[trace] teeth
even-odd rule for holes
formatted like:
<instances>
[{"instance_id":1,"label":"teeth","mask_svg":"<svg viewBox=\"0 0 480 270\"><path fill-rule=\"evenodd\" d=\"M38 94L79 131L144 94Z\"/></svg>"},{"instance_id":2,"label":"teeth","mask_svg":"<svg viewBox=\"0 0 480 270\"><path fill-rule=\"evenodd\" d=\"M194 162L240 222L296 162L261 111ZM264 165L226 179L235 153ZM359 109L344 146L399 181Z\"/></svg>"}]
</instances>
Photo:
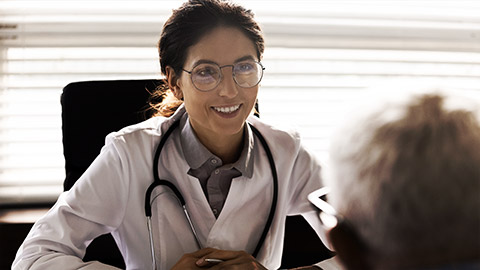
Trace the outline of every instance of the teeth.
<instances>
[{"instance_id":1,"label":"teeth","mask_svg":"<svg viewBox=\"0 0 480 270\"><path fill-rule=\"evenodd\" d=\"M231 113L237 110L241 106L239 105L234 105L236 106L224 107L213 107L216 111L224 113Z\"/></svg>"}]
</instances>

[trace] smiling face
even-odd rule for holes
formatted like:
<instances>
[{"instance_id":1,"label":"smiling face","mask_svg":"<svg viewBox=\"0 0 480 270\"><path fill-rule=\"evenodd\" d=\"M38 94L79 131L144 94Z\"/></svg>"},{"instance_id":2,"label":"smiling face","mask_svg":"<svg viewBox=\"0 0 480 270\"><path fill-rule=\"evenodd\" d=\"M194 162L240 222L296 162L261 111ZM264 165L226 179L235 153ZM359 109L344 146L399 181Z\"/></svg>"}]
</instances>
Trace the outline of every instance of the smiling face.
<instances>
[{"instance_id":1,"label":"smiling face","mask_svg":"<svg viewBox=\"0 0 480 270\"><path fill-rule=\"evenodd\" d=\"M243 88L237 85L233 79L231 66L222 68L223 79L213 90L206 92L199 91L193 84L189 74L185 72L179 75L174 92L179 97L183 97L185 106L190 118L190 122L200 140L204 142L213 142L223 139L227 139L232 136L237 137L242 135L244 123L247 118L251 113L257 97L258 85L250 88ZM254 44L249 38L238 29L230 27L217 27L206 35L188 50L188 55L183 68L190 71L199 63L206 62L215 63L221 66L234 64L244 60L252 60L259 61Z\"/></svg>"}]
</instances>

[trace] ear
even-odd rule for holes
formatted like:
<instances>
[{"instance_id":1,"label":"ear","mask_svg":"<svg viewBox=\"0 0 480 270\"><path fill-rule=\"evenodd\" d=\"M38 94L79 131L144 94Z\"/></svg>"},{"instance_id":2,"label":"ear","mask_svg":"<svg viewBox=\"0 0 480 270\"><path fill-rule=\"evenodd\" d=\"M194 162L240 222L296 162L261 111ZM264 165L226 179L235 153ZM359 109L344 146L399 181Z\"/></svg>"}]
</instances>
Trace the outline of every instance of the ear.
<instances>
[{"instance_id":1,"label":"ear","mask_svg":"<svg viewBox=\"0 0 480 270\"><path fill-rule=\"evenodd\" d=\"M171 66L167 66L166 69L166 77L169 88L174 94L177 99L182 100L183 100L183 93L178 83L178 78L174 70Z\"/></svg>"},{"instance_id":2,"label":"ear","mask_svg":"<svg viewBox=\"0 0 480 270\"><path fill-rule=\"evenodd\" d=\"M362 240L359 237L350 224L349 224L344 221L339 221L339 223L332 229L328 232L328 236L331 243L336 253L336 255L342 262L346 269L353 270L365 270L372 269L368 262L368 251Z\"/></svg>"}]
</instances>

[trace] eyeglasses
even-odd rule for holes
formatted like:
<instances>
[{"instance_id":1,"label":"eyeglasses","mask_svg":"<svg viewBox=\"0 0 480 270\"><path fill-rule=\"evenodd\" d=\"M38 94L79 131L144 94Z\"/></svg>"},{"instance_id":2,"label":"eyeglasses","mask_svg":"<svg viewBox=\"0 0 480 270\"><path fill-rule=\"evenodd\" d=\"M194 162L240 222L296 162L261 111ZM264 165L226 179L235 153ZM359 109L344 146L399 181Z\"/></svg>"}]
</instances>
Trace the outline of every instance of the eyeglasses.
<instances>
[{"instance_id":1,"label":"eyeglasses","mask_svg":"<svg viewBox=\"0 0 480 270\"><path fill-rule=\"evenodd\" d=\"M334 228L342 219L335 209L326 201L326 196L330 191L330 187L323 187L313 192L308 195L308 200L315 206L319 209L319 217L322 225L329 229Z\"/></svg>"},{"instance_id":2,"label":"eyeglasses","mask_svg":"<svg viewBox=\"0 0 480 270\"><path fill-rule=\"evenodd\" d=\"M197 65L190 71L183 69L182 70L190 74L192 82L196 89L205 92L213 90L219 85L223 78L223 75L220 69L227 67L232 67L232 75L234 80L237 85L243 88L248 88L253 87L259 84L263 76L264 67L261 63L251 60L246 60L230 65L219 66L217 63L201 63Z\"/></svg>"}]
</instances>

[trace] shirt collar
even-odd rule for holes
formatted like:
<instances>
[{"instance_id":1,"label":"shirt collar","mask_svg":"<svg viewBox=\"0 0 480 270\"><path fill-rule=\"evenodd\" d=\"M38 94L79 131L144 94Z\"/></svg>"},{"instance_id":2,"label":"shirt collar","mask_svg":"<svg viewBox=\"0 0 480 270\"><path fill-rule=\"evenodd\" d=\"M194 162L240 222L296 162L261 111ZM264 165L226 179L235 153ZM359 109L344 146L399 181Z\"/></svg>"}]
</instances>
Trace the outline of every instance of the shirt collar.
<instances>
[{"instance_id":1,"label":"shirt collar","mask_svg":"<svg viewBox=\"0 0 480 270\"><path fill-rule=\"evenodd\" d=\"M213 158L219 159L206 148L198 139L189 121L188 114L184 114L180 121L181 134L180 139L183 153L188 164L192 169L197 169L205 163L209 161ZM245 138L242 152L238 160L232 164L226 165L240 171L244 177L250 178L253 176L254 156L253 152L254 146L254 141L253 134L248 124L245 124L244 133Z\"/></svg>"}]
</instances>

